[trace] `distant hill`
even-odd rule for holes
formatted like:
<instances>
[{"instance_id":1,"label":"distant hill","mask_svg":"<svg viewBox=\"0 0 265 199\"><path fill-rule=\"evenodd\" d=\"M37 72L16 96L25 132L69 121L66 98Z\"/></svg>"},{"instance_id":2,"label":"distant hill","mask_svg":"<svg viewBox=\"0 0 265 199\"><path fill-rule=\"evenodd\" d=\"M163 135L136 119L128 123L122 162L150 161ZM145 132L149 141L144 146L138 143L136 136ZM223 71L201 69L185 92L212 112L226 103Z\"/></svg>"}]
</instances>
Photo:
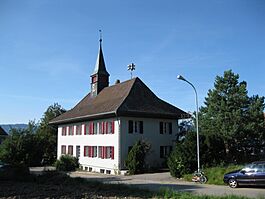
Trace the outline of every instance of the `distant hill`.
<instances>
[{"instance_id":1,"label":"distant hill","mask_svg":"<svg viewBox=\"0 0 265 199\"><path fill-rule=\"evenodd\" d=\"M5 131L5 132L9 133L10 129L14 128L17 129L24 129L28 127L28 125L26 124L4 124L2 125L1 123L0 125Z\"/></svg>"}]
</instances>

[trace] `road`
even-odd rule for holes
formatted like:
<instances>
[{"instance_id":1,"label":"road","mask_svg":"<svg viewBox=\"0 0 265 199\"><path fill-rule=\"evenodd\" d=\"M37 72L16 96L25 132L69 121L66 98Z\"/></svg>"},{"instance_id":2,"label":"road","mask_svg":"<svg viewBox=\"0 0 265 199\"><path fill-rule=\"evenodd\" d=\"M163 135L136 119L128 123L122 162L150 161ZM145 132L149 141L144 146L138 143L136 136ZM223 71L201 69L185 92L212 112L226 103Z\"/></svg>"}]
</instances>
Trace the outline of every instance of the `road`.
<instances>
[{"instance_id":1,"label":"road","mask_svg":"<svg viewBox=\"0 0 265 199\"><path fill-rule=\"evenodd\" d=\"M80 177L92 180L100 181L106 183L119 183L126 184L134 186L141 188L157 191L163 188L169 188L178 191L185 192L189 192L194 194L205 195L219 195L217 196L231 195L248 196L246 197L254 198L265 199L265 188L241 188L233 189L226 186L222 186L203 184L198 184L177 179L170 176L169 172L162 173L146 174L127 176L121 176L107 175L96 173L91 173L87 172L77 171L78 172L73 172L69 174L72 177Z\"/></svg>"}]
</instances>

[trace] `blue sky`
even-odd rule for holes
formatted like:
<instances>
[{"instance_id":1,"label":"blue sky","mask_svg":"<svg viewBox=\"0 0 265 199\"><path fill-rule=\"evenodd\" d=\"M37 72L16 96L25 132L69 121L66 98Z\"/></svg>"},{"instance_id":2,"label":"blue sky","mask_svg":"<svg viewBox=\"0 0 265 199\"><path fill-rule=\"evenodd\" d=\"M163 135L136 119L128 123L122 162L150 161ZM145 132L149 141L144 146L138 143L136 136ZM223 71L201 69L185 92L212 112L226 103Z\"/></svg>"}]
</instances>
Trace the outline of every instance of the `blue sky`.
<instances>
[{"instance_id":1,"label":"blue sky","mask_svg":"<svg viewBox=\"0 0 265 199\"><path fill-rule=\"evenodd\" d=\"M130 78L130 74L127 70L127 65L133 62L137 65L133 75L140 77L154 93L166 101L186 111L195 111L194 93L190 85L175 78L179 73L194 84L198 91L200 107L202 105L209 89L213 88L215 77L230 69L239 74L241 81L247 81L249 94L264 96L265 90L265 1L261 0L192 0L160 0L114 0L110 1L64 0L0 0L0 124L11 123L27 123L30 119L38 121L49 105L57 102L65 108L70 109L90 91L90 75L93 71L98 51L99 41L99 29L103 30L103 50L107 69L110 74L110 84L114 83L117 78L123 81Z\"/></svg>"}]
</instances>

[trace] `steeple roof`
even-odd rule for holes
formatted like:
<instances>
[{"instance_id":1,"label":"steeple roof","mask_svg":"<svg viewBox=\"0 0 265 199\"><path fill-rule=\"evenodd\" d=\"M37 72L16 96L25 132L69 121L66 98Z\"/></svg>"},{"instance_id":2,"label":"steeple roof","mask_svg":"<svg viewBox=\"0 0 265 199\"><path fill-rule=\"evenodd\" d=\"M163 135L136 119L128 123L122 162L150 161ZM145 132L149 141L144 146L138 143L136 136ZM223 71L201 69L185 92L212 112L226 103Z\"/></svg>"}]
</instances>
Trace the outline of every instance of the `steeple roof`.
<instances>
[{"instance_id":1,"label":"steeple roof","mask_svg":"<svg viewBox=\"0 0 265 199\"><path fill-rule=\"evenodd\" d=\"M100 41L100 43L98 55L97 60L96 62L94 71L91 76L95 75L96 74L100 74L109 76L109 74L106 69L103 55L102 46L102 39L98 40Z\"/></svg>"}]
</instances>

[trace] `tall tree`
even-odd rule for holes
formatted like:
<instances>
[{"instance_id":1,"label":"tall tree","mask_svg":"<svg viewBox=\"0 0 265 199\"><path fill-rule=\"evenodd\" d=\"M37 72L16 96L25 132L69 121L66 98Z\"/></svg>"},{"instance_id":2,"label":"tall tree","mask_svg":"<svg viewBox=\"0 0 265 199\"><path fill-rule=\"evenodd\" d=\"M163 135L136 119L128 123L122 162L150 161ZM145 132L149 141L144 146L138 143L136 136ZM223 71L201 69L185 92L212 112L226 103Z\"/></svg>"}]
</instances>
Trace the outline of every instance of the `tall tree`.
<instances>
[{"instance_id":1,"label":"tall tree","mask_svg":"<svg viewBox=\"0 0 265 199\"><path fill-rule=\"evenodd\" d=\"M54 104L49 106L45 112L44 112L43 116L40 121L39 127L37 131L37 135L38 139L41 143L42 147L43 160L42 161L43 164L51 164L55 162L57 153L57 127L49 124L50 121L56 117L67 111L58 104L56 103Z\"/></svg>"},{"instance_id":2,"label":"tall tree","mask_svg":"<svg viewBox=\"0 0 265 199\"><path fill-rule=\"evenodd\" d=\"M250 136L255 139L262 138L264 142L264 119L263 115L264 103L264 98L258 96L248 97L247 92L247 84L245 81L239 82L239 75L232 72L232 69L224 72L224 76L217 76L214 85L214 89L208 90L208 95L205 99L205 106L200 108L200 131L207 136L211 136L218 135L224 142L227 159L238 161L240 156L238 156L240 152L246 154L246 143L254 145L250 137Z\"/></svg>"}]
</instances>

